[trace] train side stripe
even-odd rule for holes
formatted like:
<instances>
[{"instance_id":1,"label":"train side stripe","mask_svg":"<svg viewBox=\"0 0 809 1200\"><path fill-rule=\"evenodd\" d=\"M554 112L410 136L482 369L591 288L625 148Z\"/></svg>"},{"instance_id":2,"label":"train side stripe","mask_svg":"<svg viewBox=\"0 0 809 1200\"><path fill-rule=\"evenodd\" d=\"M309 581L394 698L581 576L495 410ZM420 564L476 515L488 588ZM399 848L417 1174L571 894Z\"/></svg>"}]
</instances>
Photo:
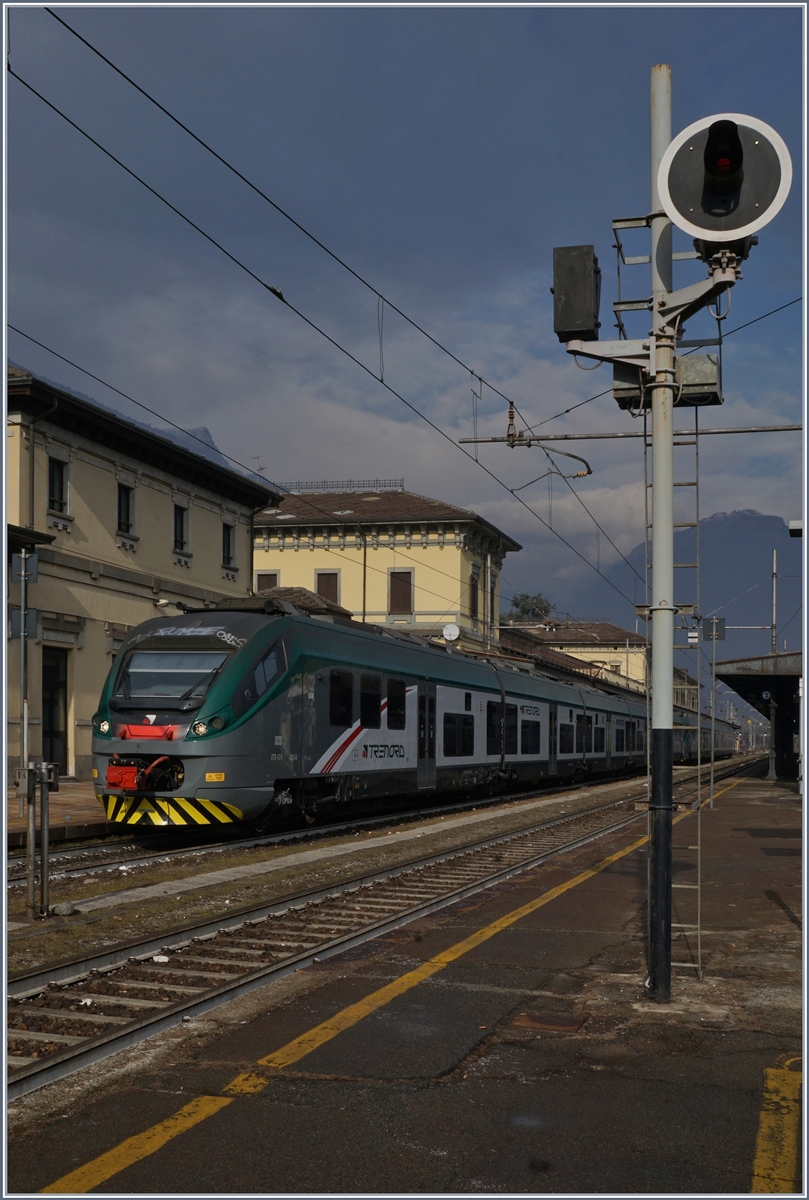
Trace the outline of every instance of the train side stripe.
<instances>
[{"instance_id":1,"label":"train side stripe","mask_svg":"<svg viewBox=\"0 0 809 1200\"><path fill-rule=\"evenodd\" d=\"M359 720L351 729L348 734L343 736L342 740L338 739L336 749L326 751L311 770L310 774L329 773L359 735L364 729ZM387 696L380 704L380 713L386 712L387 707Z\"/></svg>"}]
</instances>

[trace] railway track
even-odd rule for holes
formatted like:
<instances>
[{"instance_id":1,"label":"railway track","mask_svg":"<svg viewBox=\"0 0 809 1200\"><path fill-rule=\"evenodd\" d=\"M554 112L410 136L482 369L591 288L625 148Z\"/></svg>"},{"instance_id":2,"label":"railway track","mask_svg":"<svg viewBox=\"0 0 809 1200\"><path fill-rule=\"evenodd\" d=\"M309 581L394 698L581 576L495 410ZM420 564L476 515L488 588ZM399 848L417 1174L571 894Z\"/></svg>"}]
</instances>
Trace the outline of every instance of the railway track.
<instances>
[{"instance_id":1,"label":"railway track","mask_svg":"<svg viewBox=\"0 0 809 1200\"><path fill-rule=\"evenodd\" d=\"M238 910L200 924L182 926L141 941L130 942L9 977L8 1022L8 1099L13 1099L281 977L450 905L557 855L645 818L631 797L614 800L582 813L570 814L323 889L284 897L262 906ZM735 774L748 764L723 773Z\"/></svg>"},{"instance_id":2,"label":"railway track","mask_svg":"<svg viewBox=\"0 0 809 1200\"><path fill-rule=\"evenodd\" d=\"M535 797L539 793L535 787L527 791L488 798L478 797L445 805L359 816L354 820L325 825L312 829L299 829L266 835L147 850L128 839L121 839L107 845L77 846L50 852L50 881L84 875L158 864L162 862L235 850L300 842L308 842L345 833L372 829L384 824L398 824L415 819L426 819L432 816L453 814ZM7 889L25 885L26 860L24 855L9 856L7 870ZM547 792L548 798L574 790L600 786L611 781L599 779L589 782L576 782L566 786L557 785ZM696 769L690 769L675 781L675 786L687 785L696 778ZM638 800L645 794L645 777L628 777L627 783L636 782Z\"/></svg>"}]
</instances>

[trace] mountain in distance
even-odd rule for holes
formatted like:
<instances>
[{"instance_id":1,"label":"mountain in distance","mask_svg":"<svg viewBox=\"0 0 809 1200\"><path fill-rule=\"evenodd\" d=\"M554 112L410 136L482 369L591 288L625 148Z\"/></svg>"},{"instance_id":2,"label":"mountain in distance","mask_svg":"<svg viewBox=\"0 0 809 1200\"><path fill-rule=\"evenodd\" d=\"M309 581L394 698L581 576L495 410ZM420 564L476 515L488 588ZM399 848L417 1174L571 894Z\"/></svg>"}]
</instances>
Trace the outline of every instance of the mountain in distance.
<instances>
[{"instance_id":1,"label":"mountain in distance","mask_svg":"<svg viewBox=\"0 0 809 1200\"><path fill-rule=\"evenodd\" d=\"M785 637L788 650L801 650L803 618L801 599L802 540L790 537L787 524L781 517L765 515L754 510L739 510L728 513L717 513L700 521L701 614L726 618L727 626L770 626L772 619L772 552L777 551L777 612L778 650L782 651ZM610 586L607 579L635 604L645 603L644 576L645 550L642 542L626 556L629 564L621 560L604 569L605 579L597 577L552 593L556 616L568 612L574 619L610 621L634 631L637 621L629 603ZM717 642L717 660L758 655L771 651L770 629L727 629L725 643ZM674 562L696 562L696 529L674 530ZM675 603L695 603L696 572L692 569L675 570ZM643 633L643 621L638 617L637 629ZM709 652L710 642L702 647Z\"/></svg>"}]
</instances>

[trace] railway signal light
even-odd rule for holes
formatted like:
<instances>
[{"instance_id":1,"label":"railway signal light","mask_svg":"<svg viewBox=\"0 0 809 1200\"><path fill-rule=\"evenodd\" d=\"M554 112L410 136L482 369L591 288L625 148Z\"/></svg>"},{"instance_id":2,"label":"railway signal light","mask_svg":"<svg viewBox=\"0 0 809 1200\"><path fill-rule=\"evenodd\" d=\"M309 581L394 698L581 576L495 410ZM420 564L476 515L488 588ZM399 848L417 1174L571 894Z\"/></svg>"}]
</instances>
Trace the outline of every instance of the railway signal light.
<instances>
[{"instance_id":1,"label":"railway signal light","mask_svg":"<svg viewBox=\"0 0 809 1200\"><path fill-rule=\"evenodd\" d=\"M771 221L783 205L791 186L792 170L790 155L782 138L770 126L754 117L733 113L725 113L704 118L690 125L671 141L660 162L657 185L662 207L673 223L703 244L698 247L703 258L720 249L736 248L742 243L742 258L749 249L751 236Z\"/></svg>"}]
</instances>

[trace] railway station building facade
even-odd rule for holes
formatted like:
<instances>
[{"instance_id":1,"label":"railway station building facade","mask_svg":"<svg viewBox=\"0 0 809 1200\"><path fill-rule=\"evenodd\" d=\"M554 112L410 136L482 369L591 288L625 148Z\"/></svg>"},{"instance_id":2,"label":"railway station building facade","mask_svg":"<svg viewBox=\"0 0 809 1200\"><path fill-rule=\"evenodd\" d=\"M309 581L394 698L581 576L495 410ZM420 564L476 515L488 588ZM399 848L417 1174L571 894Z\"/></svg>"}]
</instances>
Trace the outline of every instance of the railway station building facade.
<instances>
[{"instance_id":1,"label":"railway station building facade","mask_svg":"<svg viewBox=\"0 0 809 1200\"><path fill-rule=\"evenodd\" d=\"M127 419L85 397L49 383L20 368L8 368L7 507L10 574L7 655L8 764L11 770L19 764L21 739L20 584L13 581L12 556L24 547L37 555L37 578L29 586L28 655L29 733L31 758L59 762L63 772L82 780L90 775L92 720L107 673L121 640L132 627L163 612L175 615L178 603L202 607L223 599L252 593L252 515L279 499L272 486L233 470L200 447L199 454L160 431Z\"/></svg>"},{"instance_id":2,"label":"railway station building facade","mask_svg":"<svg viewBox=\"0 0 809 1200\"><path fill-rule=\"evenodd\" d=\"M439 635L446 624L458 624L461 646L476 650L497 642L499 633L500 573L506 553L521 550L521 545L474 512L404 490L403 481L373 481L377 486L341 484L310 484L285 496L281 505L268 508L255 518L254 587L259 594L275 587L304 587L349 610L356 620L400 626L418 633Z\"/></svg>"}]
</instances>

